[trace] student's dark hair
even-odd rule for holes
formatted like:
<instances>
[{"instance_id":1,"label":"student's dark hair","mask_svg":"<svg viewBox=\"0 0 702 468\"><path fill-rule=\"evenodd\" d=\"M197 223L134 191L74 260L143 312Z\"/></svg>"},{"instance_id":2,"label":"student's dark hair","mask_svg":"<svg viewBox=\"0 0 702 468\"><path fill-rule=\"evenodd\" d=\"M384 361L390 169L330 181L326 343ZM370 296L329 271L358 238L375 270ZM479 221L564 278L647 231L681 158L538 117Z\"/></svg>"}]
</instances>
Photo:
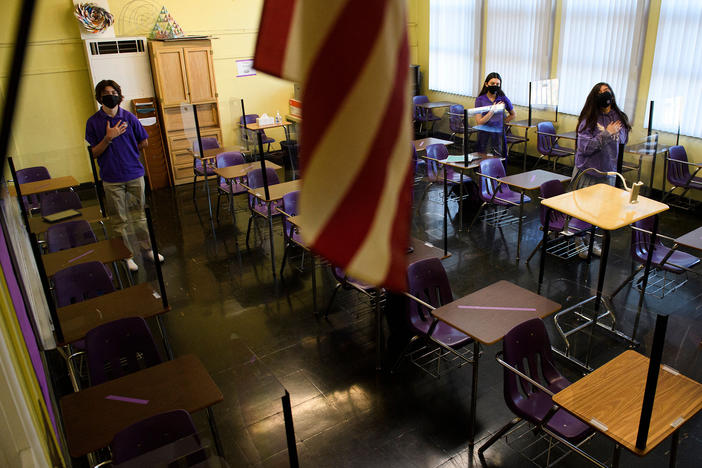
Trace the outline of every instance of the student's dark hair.
<instances>
[{"instance_id":1,"label":"student's dark hair","mask_svg":"<svg viewBox=\"0 0 702 468\"><path fill-rule=\"evenodd\" d=\"M491 79L496 78L500 80L500 88L495 95L500 96L505 96L505 94L502 90L502 83L503 81L500 75L496 72L492 72L487 75L484 81L482 88L479 94L479 96L486 94L488 91L487 84Z\"/></svg>"},{"instance_id":2,"label":"student's dark hair","mask_svg":"<svg viewBox=\"0 0 702 468\"><path fill-rule=\"evenodd\" d=\"M114 88L117 92L121 99L123 97L121 87L113 80L102 80L96 85L95 92L95 97L98 102L101 103L101 96L106 87L110 86Z\"/></svg>"},{"instance_id":3,"label":"student's dark hair","mask_svg":"<svg viewBox=\"0 0 702 468\"><path fill-rule=\"evenodd\" d=\"M611 107L619 116L620 121L627 131L631 131L631 125L627 116L617 105L612 88L608 83L601 82L594 85L587 97L583 108L579 116L577 128L580 128L581 122L585 121L585 129L594 129L596 126L598 116L602 113L598 103L598 97L600 89L603 85L608 87L612 95L612 102Z\"/></svg>"}]
</instances>

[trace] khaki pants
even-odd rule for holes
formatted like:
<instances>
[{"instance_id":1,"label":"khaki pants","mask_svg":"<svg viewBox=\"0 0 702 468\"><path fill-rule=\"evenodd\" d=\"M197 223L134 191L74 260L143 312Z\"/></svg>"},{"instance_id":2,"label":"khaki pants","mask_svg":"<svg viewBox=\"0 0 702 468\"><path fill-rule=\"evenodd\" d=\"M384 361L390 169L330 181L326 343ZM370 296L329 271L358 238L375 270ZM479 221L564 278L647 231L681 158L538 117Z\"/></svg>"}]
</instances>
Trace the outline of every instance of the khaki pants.
<instances>
[{"instance_id":1,"label":"khaki pants","mask_svg":"<svg viewBox=\"0 0 702 468\"><path fill-rule=\"evenodd\" d=\"M103 182L106 198L106 209L110 219L110 223L113 236L120 236L124 241L127 247L134 255L139 253L138 248L149 249L149 236L144 212L145 200L145 190L144 176L130 181L115 183Z\"/></svg>"}]
</instances>

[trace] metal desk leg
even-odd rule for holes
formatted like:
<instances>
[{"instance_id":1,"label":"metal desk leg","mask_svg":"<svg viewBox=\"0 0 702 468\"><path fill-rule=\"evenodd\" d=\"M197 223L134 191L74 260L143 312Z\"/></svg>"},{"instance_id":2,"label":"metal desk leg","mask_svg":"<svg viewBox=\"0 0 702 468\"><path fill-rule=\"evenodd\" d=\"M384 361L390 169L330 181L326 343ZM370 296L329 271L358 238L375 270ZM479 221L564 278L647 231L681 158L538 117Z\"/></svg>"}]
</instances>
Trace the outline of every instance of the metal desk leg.
<instances>
[{"instance_id":1,"label":"metal desk leg","mask_svg":"<svg viewBox=\"0 0 702 468\"><path fill-rule=\"evenodd\" d=\"M478 382L479 360L480 349L478 341L474 339L473 348L473 369L471 395L471 418L470 433L469 448L471 453L473 452L475 440L476 413L477 405L477 386Z\"/></svg>"},{"instance_id":2,"label":"metal desk leg","mask_svg":"<svg viewBox=\"0 0 702 468\"><path fill-rule=\"evenodd\" d=\"M518 228L518 237L516 257L516 262L518 263L520 259L520 250L522 235L523 216L524 202L524 197L525 195L524 190L521 190L520 201L519 213Z\"/></svg>"},{"instance_id":3,"label":"metal desk leg","mask_svg":"<svg viewBox=\"0 0 702 468\"><path fill-rule=\"evenodd\" d=\"M213 219L211 202L211 198L208 180L208 172L207 161L203 161L204 180L206 189L208 205L208 209L211 223Z\"/></svg>"},{"instance_id":4,"label":"metal desk leg","mask_svg":"<svg viewBox=\"0 0 702 468\"><path fill-rule=\"evenodd\" d=\"M216 425L214 414L211 407L207 407L206 412L207 410L207 415L208 421L213 437L217 454L224 459L224 454L223 449L219 435Z\"/></svg>"},{"instance_id":5,"label":"metal desk leg","mask_svg":"<svg viewBox=\"0 0 702 468\"><path fill-rule=\"evenodd\" d=\"M377 335L376 358L376 370L378 371L382 370L383 339L382 316L382 311L380 305L381 293L380 289L376 289L374 295L375 293L375 307Z\"/></svg>"},{"instance_id":6,"label":"metal desk leg","mask_svg":"<svg viewBox=\"0 0 702 468\"><path fill-rule=\"evenodd\" d=\"M544 274L545 268L545 260L547 255L547 251L548 237L550 216L552 212L552 209L547 207L545 215L545 224L543 228L542 249L540 261L539 274L537 293L540 294L543 281Z\"/></svg>"},{"instance_id":7,"label":"metal desk leg","mask_svg":"<svg viewBox=\"0 0 702 468\"><path fill-rule=\"evenodd\" d=\"M232 184L233 179L229 179L229 185L230 189L229 198L229 202L230 212L232 217L232 221L235 228L236 228L236 219L234 201L233 186L233 182Z\"/></svg>"},{"instance_id":8,"label":"metal desk leg","mask_svg":"<svg viewBox=\"0 0 702 468\"><path fill-rule=\"evenodd\" d=\"M523 156L523 172L526 172L527 151L528 137L528 133L529 127L525 128L525 132L524 136L525 138Z\"/></svg>"},{"instance_id":9,"label":"metal desk leg","mask_svg":"<svg viewBox=\"0 0 702 468\"><path fill-rule=\"evenodd\" d=\"M677 452L679 440L679 429L673 432L671 439L671 444L669 464L669 468L675 468L677 461Z\"/></svg>"},{"instance_id":10,"label":"metal desk leg","mask_svg":"<svg viewBox=\"0 0 702 468\"><path fill-rule=\"evenodd\" d=\"M444 166L443 171L443 186L444 202L443 225L444 249L444 256L448 256L447 247L447 227L448 205L448 197L447 180L446 169Z\"/></svg>"},{"instance_id":11,"label":"metal desk leg","mask_svg":"<svg viewBox=\"0 0 702 468\"><path fill-rule=\"evenodd\" d=\"M611 237L611 233L607 230L603 230L603 239L602 252L600 262L598 278L598 283L596 296L592 318L593 323L590 327L588 339L587 354L585 363L588 367L592 348L592 340L595 328L597 324L600 306L606 271L607 260L609 252Z\"/></svg>"},{"instance_id":12,"label":"metal desk leg","mask_svg":"<svg viewBox=\"0 0 702 468\"><path fill-rule=\"evenodd\" d=\"M613 454L612 468L618 468L619 466L620 459L621 453L621 448L620 444L616 443L615 442L615 446Z\"/></svg>"},{"instance_id":13,"label":"metal desk leg","mask_svg":"<svg viewBox=\"0 0 702 468\"><path fill-rule=\"evenodd\" d=\"M314 254L310 252L310 254L312 265L312 287L313 309L313 313L316 314L317 312L317 300L316 295L317 291L316 282L316 258Z\"/></svg>"},{"instance_id":14,"label":"metal desk leg","mask_svg":"<svg viewBox=\"0 0 702 468\"><path fill-rule=\"evenodd\" d=\"M633 330L631 336L632 340L635 340L644 301L646 288L651 267L653 251L655 244L658 228L658 216L654 216L654 222L649 242L649 249L644 271L644 275L642 279L642 286Z\"/></svg>"},{"instance_id":15,"label":"metal desk leg","mask_svg":"<svg viewBox=\"0 0 702 468\"><path fill-rule=\"evenodd\" d=\"M464 173L460 172L459 195L458 210L459 208L459 223L458 230L461 231L463 230L463 174Z\"/></svg>"},{"instance_id":16,"label":"metal desk leg","mask_svg":"<svg viewBox=\"0 0 702 468\"><path fill-rule=\"evenodd\" d=\"M267 205L268 220L271 256L272 273L273 275L274 283L277 281L275 271L276 269L274 255L274 250L273 227L273 222L271 210L271 203L273 202L268 202Z\"/></svg>"}]
</instances>

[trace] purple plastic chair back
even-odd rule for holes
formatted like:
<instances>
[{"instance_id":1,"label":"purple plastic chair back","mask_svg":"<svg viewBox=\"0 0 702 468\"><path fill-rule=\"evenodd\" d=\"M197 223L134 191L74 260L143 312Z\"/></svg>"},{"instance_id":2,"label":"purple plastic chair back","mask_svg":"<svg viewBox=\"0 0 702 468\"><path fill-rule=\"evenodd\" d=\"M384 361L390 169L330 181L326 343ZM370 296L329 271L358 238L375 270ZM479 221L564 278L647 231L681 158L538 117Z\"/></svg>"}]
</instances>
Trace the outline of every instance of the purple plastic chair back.
<instances>
[{"instance_id":1,"label":"purple plastic chair back","mask_svg":"<svg viewBox=\"0 0 702 468\"><path fill-rule=\"evenodd\" d=\"M448 151L445 145L441 144L428 145L426 149L427 157L433 158L438 160L442 160L448 158ZM443 174L437 162L432 160L427 160L427 172L429 179L437 181L443 178ZM447 177L452 176L452 172L449 168L447 171Z\"/></svg>"},{"instance_id":2,"label":"purple plastic chair back","mask_svg":"<svg viewBox=\"0 0 702 468\"><path fill-rule=\"evenodd\" d=\"M505 177L505 169L499 158L491 158L480 161L480 173L489 176L496 178L500 178ZM486 177L480 177L481 182L480 185L480 198L485 202L490 202L492 199L496 189L495 188L498 184L493 180ZM498 192L503 192L503 185L499 185Z\"/></svg>"},{"instance_id":3,"label":"purple plastic chair back","mask_svg":"<svg viewBox=\"0 0 702 468\"><path fill-rule=\"evenodd\" d=\"M437 308L452 301L453 297L447 275L443 266L438 258L429 258L412 263L408 268L408 292L412 295ZM409 319L413 328L426 332L431 324L430 314L425 307L412 300L409 303Z\"/></svg>"},{"instance_id":4,"label":"purple plastic chair back","mask_svg":"<svg viewBox=\"0 0 702 468\"><path fill-rule=\"evenodd\" d=\"M233 151L230 152L224 152L217 155L216 160L216 166L219 168L234 166L246 163L241 152ZM219 177L219 184L223 184L225 181L223 178Z\"/></svg>"},{"instance_id":5,"label":"purple plastic chair back","mask_svg":"<svg viewBox=\"0 0 702 468\"><path fill-rule=\"evenodd\" d=\"M536 381L555 392L568 386L569 382L562 376L554 366L550 343L544 323L541 319L536 318L527 321L513 328L504 338L503 343L504 361ZM529 421L538 423L553 405L552 398L506 368L505 367L503 392L506 404L513 413Z\"/></svg>"},{"instance_id":6,"label":"purple plastic chair back","mask_svg":"<svg viewBox=\"0 0 702 468\"><path fill-rule=\"evenodd\" d=\"M96 385L153 366L162 362L150 331L144 319L140 317L128 317L103 324L89 331L86 336L86 346L88 358L88 368L91 385Z\"/></svg>"},{"instance_id":7,"label":"purple plastic chair back","mask_svg":"<svg viewBox=\"0 0 702 468\"><path fill-rule=\"evenodd\" d=\"M633 258L641 263L645 263L647 259L649 249L650 235L651 234L633 229L632 230L631 251ZM654 221L654 216L650 216L634 223L634 227L652 232ZM657 251L663 245L659 238L657 238L654 248L654 254L652 259L653 265L661 262L662 258L655 258L660 256Z\"/></svg>"},{"instance_id":8,"label":"purple plastic chair back","mask_svg":"<svg viewBox=\"0 0 702 468\"><path fill-rule=\"evenodd\" d=\"M43 180L50 179L50 175L47 169L43 166L37 166L16 170L17 179L17 183L21 184ZM39 207L39 195L33 194L22 198L26 208L31 209L35 209Z\"/></svg>"},{"instance_id":9,"label":"purple plastic chair back","mask_svg":"<svg viewBox=\"0 0 702 468\"><path fill-rule=\"evenodd\" d=\"M688 160L686 152L683 146L677 145L669 148L667 175L668 182L675 186L681 187L685 187L688 185L691 175L687 164L683 164L689 161Z\"/></svg>"},{"instance_id":10,"label":"purple plastic chair back","mask_svg":"<svg viewBox=\"0 0 702 468\"><path fill-rule=\"evenodd\" d=\"M537 151L542 154L546 155L550 155L556 139L556 137L546 135L538 134L537 141ZM554 126L552 122L539 122L537 125L537 131L540 132L555 135L556 133Z\"/></svg>"},{"instance_id":11,"label":"purple plastic chair back","mask_svg":"<svg viewBox=\"0 0 702 468\"><path fill-rule=\"evenodd\" d=\"M115 291L112 281L107 273L103 264L96 261L78 264L58 271L54 276L55 294L58 307L63 307L105 294Z\"/></svg>"},{"instance_id":12,"label":"purple plastic chair back","mask_svg":"<svg viewBox=\"0 0 702 468\"><path fill-rule=\"evenodd\" d=\"M298 203L300 190L286 193L283 198L283 205L282 209L289 215L294 216L298 214ZM291 231L291 223L287 222L287 217L284 217L284 233L287 237Z\"/></svg>"},{"instance_id":13,"label":"purple plastic chair back","mask_svg":"<svg viewBox=\"0 0 702 468\"><path fill-rule=\"evenodd\" d=\"M50 226L47 231L46 236L48 251L50 253L97 242L96 236L88 222L84 220L74 220L65 222L55 225Z\"/></svg>"},{"instance_id":14,"label":"purple plastic chair back","mask_svg":"<svg viewBox=\"0 0 702 468\"><path fill-rule=\"evenodd\" d=\"M449 127L452 133L463 133L464 131L463 114L464 110L464 106L456 104L449 107Z\"/></svg>"},{"instance_id":15,"label":"purple plastic chair back","mask_svg":"<svg viewBox=\"0 0 702 468\"><path fill-rule=\"evenodd\" d=\"M176 458L187 455L200 448L200 442L195 426L189 413L182 408L164 413L158 414L133 424L117 433L110 444L113 464L120 464L172 443L183 440L183 443L175 446L173 451L169 451L168 455ZM175 459L164 460L165 464Z\"/></svg>"},{"instance_id":16,"label":"purple plastic chair back","mask_svg":"<svg viewBox=\"0 0 702 468\"><path fill-rule=\"evenodd\" d=\"M82 208L82 204L77 194L72 191L61 191L57 192L48 192L40 195L40 212L43 217L51 214L70 209L78 209Z\"/></svg>"},{"instance_id":17,"label":"purple plastic chair back","mask_svg":"<svg viewBox=\"0 0 702 468\"><path fill-rule=\"evenodd\" d=\"M201 137L203 151L210 149L215 149L220 147L216 137ZM197 139L193 143L193 151L195 155L199 156L200 154L199 145ZM202 167L203 165L201 160L195 157L195 169L202 171Z\"/></svg>"},{"instance_id":18,"label":"purple plastic chair back","mask_svg":"<svg viewBox=\"0 0 702 468\"><path fill-rule=\"evenodd\" d=\"M540 194L543 199L550 198L561 194L565 192L562 183L557 180L550 180L543 183L540 187ZM566 215L558 211L552 210L549 222L549 229L553 231L558 231L562 230L566 219ZM547 207L541 204L539 213L540 217L541 225L545 226Z\"/></svg>"},{"instance_id":19,"label":"purple plastic chair back","mask_svg":"<svg viewBox=\"0 0 702 468\"><path fill-rule=\"evenodd\" d=\"M248 186L253 189L264 187L262 173L260 167L249 172L247 176L248 182ZM280 183L277 174L273 168L266 168L268 186ZM255 207L256 205L261 206L266 205L261 200L249 194L249 202L251 207ZM272 212L275 216L275 208L272 208Z\"/></svg>"}]
</instances>

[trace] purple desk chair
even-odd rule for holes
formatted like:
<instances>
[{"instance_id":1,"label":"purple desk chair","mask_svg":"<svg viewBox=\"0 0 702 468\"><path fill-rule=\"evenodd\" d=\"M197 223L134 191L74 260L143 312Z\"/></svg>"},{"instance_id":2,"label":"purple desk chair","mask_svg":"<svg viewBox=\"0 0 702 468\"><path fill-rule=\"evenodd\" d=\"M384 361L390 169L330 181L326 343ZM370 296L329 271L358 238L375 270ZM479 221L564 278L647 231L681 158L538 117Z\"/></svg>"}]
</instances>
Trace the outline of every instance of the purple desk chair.
<instances>
[{"instance_id":1,"label":"purple desk chair","mask_svg":"<svg viewBox=\"0 0 702 468\"><path fill-rule=\"evenodd\" d=\"M545 157L549 160L553 159L553 170L555 171L557 162L559 158L566 157L574 155L574 150L558 145L558 138L554 126L552 122L539 122L537 125L537 150L539 154L539 158L533 168L534 169L538 166L539 162Z\"/></svg>"},{"instance_id":2,"label":"purple desk chair","mask_svg":"<svg viewBox=\"0 0 702 468\"><path fill-rule=\"evenodd\" d=\"M666 295L673 292L687 282L687 278L677 281L673 278L668 278L667 274L682 275L701 262L700 259L692 255L666 247L662 242L661 238L669 238L658 233L654 247L651 265L653 269L649 275L646 293L662 298ZM640 264L624 282L616 288L611 297L615 296L630 282L644 269L649 254L650 236L654 222L654 215L636 222L632 225L631 248L632 262ZM640 278L637 282L637 287L641 289Z\"/></svg>"},{"instance_id":3,"label":"purple desk chair","mask_svg":"<svg viewBox=\"0 0 702 468\"><path fill-rule=\"evenodd\" d=\"M162 462L164 467L170 463L185 458L187 466L204 461L207 456L202 449L201 442L189 412L179 409L155 415L131 425L116 434L110 444L112 456L111 464L116 466L134 459L165 446L173 444L167 452L163 454L164 458L159 460L149 458L149 463L157 463Z\"/></svg>"},{"instance_id":4,"label":"purple desk chair","mask_svg":"<svg viewBox=\"0 0 702 468\"><path fill-rule=\"evenodd\" d=\"M258 141L257 140L256 134L261 133L262 143L267 144L267 148L266 153L270 152L270 147L271 143L275 142L276 140L266 135L265 130L259 130L255 132L254 131L244 132L243 136L247 143L247 149L249 143L253 145L254 148L257 148ZM247 114L244 116L240 117L240 124L243 126L245 118L246 124L251 124L256 123L256 119L260 116L257 114Z\"/></svg>"},{"instance_id":5,"label":"purple desk chair","mask_svg":"<svg viewBox=\"0 0 702 468\"><path fill-rule=\"evenodd\" d=\"M301 247L305 250L309 250L308 248L302 240L300 234L293 224L288 221L288 216L283 216L283 223L284 250L280 273L280 276L283 277L283 273L289 251L289 250L295 246ZM296 216L299 212L298 207L298 203L300 191L299 190L288 193L283 197L281 209L289 216Z\"/></svg>"},{"instance_id":6,"label":"purple desk chair","mask_svg":"<svg viewBox=\"0 0 702 468\"><path fill-rule=\"evenodd\" d=\"M268 203L250 194L249 195L249 205L250 215L247 228L246 243L247 248L249 248L249 240L252 223L257 216L265 219L269 219ZM248 185L251 189L255 189L263 187L263 171L259 168L248 173ZM274 169L266 168L267 181L269 186L280 183L278 177ZM282 214L276 209L282 206L282 200L276 200L270 203L270 217L278 217Z\"/></svg>"},{"instance_id":7,"label":"purple desk chair","mask_svg":"<svg viewBox=\"0 0 702 468\"><path fill-rule=\"evenodd\" d=\"M458 368L473 361L472 352L460 353L456 351L473 343L473 339L447 324L432 317L432 310L453 301L453 296L446 272L439 258L429 258L412 263L407 269L409 300L407 306L405 318L406 326L412 336L394 366L393 371L397 369L406 356L418 367L437 379L441 373L440 367L442 360L449 362L446 358L449 354L459 360ZM411 348L420 341L422 346L410 352Z\"/></svg>"},{"instance_id":8,"label":"purple desk chair","mask_svg":"<svg viewBox=\"0 0 702 468\"><path fill-rule=\"evenodd\" d=\"M195 201L197 177L214 176L214 169L211 164L207 163L203 165L203 161L199 159L200 153L198 142L196 140L193 144L193 169L194 173L193 188L193 199ZM203 151L210 149L215 149L220 147L218 141L215 137L201 137Z\"/></svg>"},{"instance_id":9,"label":"purple desk chair","mask_svg":"<svg viewBox=\"0 0 702 468\"><path fill-rule=\"evenodd\" d=\"M97 242L97 237L87 221L83 220L73 220L50 226L47 230L46 237L47 249L48 253L51 253ZM107 265L103 265L104 269L111 280L113 279L112 272Z\"/></svg>"},{"instance_id":10,"label":"purple desk chair","mask_svg":"<svg viewBox=\"0 0 702 468\"><path fill-rule=\"evenodd\" d=\"M539 319L531 319L513 328L503 339L503 351L497 354L496 359L504 368L504 379L503 392L506 405L516 416L479 448L478 453L483 464L485 464L484 452L522 420L534 425L536 429L557 440L570 449L589 459L592 458L578 446L593 437L594 432L589 426L555 404L552 399L553 395L570 385L569 381L559 373L554 365L550 343L543 321ZM547 460L547 466L551 466L554 460Z\"/></svg>"},{"instance_id":11,"label":"purple desk chair","mask_svg":"<svg viewBox=\"0 0 702 468\"><path fill-rule=\"evenodd\" d=\"M78 264L58 271L53 278L57 307L63 307L105 294L113 292L115 289L111 279L108 275L103 264L96 261Z\"/></svg>"},{"instance_id":12,"label":"purple desk chair","mask_svg":"<svg viewBox=\"0 0 702 468\"><path fill-rule=\"evenodd\" d=\"M480 161L480 187L479 196L482 202L473 219L470 226L471 228L486 206L491 206L496 210L492 215L485 218L487 222L498 227L513 223L518 222L518 218L511 216L507 213L507 209L512 206L519 206L521 198L521 194L512 190L505 184L500 183L498 180L506 175L504 167L499 158L491 158ZM529 203L531 200L528 196L524 196L524 203Z\"/></svg>"},{"instance_id":13,"label":"purple desk chair","mask_svg":"<svg viewBox=\"0 0 702 468\"><path fill-rule=\"evenodd\" d=\"M427 131L428 131L430 121L432 124L432 133L433 131L433 122L440 120L440 117L436 116L431 109L427 109L419 106L420 104L424 104L429 102L428 96L423 95L418 95L413 97L414 113L414 121L420 123L419 133L421 133L424 125L426 125Z\"/></svg>"},{"instance_id":14,"label":"purple desk chair","mask_svg":"<svg viewBox=\"0 0 702 468\"><path fill-rule=\"evenodd\" d=\"M111 278L106 271L106 266L99 262L95 261L75 265L58 271L53 277L55 298L57 307L63 307L106 294L113 292L115 289ZM62 354L66 360L72 385L75 391L80 390L78 375L73 365L73 360L84 353L86 347L84 339L70 345L67 354ZM76 348L77 352L72 352L71 347Z\"/></svg>"},{"instance_id":15,"label":"purple desk chair","mask_svg":"<svg viewBox=\"0 0 702 468\"><path fill-rule=\"evenodd\" d=\"M17 179L17 183L21 184L43 180L50 179L50 175L47 169L43 166L37 166L16 170ZM23 196L23 202L28 212L38 210L40 206L40 199L38 194L35 194L27 196Z\"/></svg>"},{"instance_id":16,"label":"purple desk chair","mask_svg":"<svg viewBox=\"0 0 702 468\"><path fill-rule=\"evenodd\" d=\"M229 208L233 213L234 207L233 205L234 201L233 197L237 195L246 193L247 189L241 184L242 182L246 183L246 178L245 176L241 178L236 178L230 183L222 177L218 177L217 193L218 191L217 201L216 218L218 221L219 217L220 199L222 195L227 196L231 195ZM224 152L217 155L216 162L217 167L221 168L239 165L246 163L242 154L242 153L236 151Z\"/></svg>"},{"instance_id":17,"label":"purple desk chair","mask_svg":"<svg viewBox=\"0 0 702 468\"><path fill-rule=\"evenodd\" d=\"M89 331L86 336L86 347L88 359L88 368L91 385L95 385L112 380L148 367L161 363L162 359L157 349L152 335L144 319L140 317L128 317L103 324Z\"/></svg>"},{"instance_id":18,"label":"purple desk chair","mask_svg":"<svg viewBox=\"0 0 702 468\"><path fill-rule=\"evenodd\" d=\"M446 176L449 192L461 184L466 184L472 182L471 178L449 167L444 166L433 160L427 158L426 162L427 170L427 179L428 183L423 192L420 203L424 200L429 189L434 184L443 184L444 176L444 171L446 171ZM441 144L433 144L426 147L427 157L439 160L443 160L449 157L448 151L445 145Z\"/></svg>"},{"instance_id":19,"label":"purple desk chair","mask_svg":"<svg viewBox=\"0 0 702 468\"><path fill-rule=\"evenodd\" d=\"M680 196L682 198L690 189L697 190L702 190L702 177L697 177L702 165L688 162L687 154L683 146L678 145L670 147L669 152L667 166L667 181L673 186L665 195L662 201L664 201L672 194L675 189L679 188L684 189ZM690 171L694 168L694 172Z\"/></svg>"},{"instance_id":20,"label":"purple desk chair","mask_svg":"<svg viewBox=\"0 0 702 468\"><path fill-rule=\"evenodd\" d=\"M81 209L83 206L76 192L70 191L64 191L48 192L40 194L40 210L41 216L47 216L51 214L70 209Z\"/></svg>"},{"instance_id":21,"label":"purple desk chair","mask_svg":"<svg viewBox=\"0 0 702 468\"><path fill-rule=\"evenodd\" d=\"M566 227L566 221L569 232L576 236L584 236L593 226L578 219L570 217L561 212L552 210L549 222L549 233L560 234ZM540 188L540 195L542 199L550 198L561 194L565 192L563 185L559 180L550 180L542 184ZM579 248L571 246L566 237L564 245L559 244L549 251L560 258L569 259L581 252ZM542 205L539 212L541 225L540 229L543 230L543 225L545 227L547 207ZM527 264L544 243L542 238L527 259Z\"/></svg>"},{"instance_id":22,"label":"purple desk chair","mask_svg":"<svg viewBox=\"0 0 702 468\"><path fill-rule=\"evenodd\" d=\"M97 237L87 221L83 220L74 220L52 225L47 229L46 236L47 247L49 253L55 252L88 244L97 242Z\"/></svg>"}]
</instances>

